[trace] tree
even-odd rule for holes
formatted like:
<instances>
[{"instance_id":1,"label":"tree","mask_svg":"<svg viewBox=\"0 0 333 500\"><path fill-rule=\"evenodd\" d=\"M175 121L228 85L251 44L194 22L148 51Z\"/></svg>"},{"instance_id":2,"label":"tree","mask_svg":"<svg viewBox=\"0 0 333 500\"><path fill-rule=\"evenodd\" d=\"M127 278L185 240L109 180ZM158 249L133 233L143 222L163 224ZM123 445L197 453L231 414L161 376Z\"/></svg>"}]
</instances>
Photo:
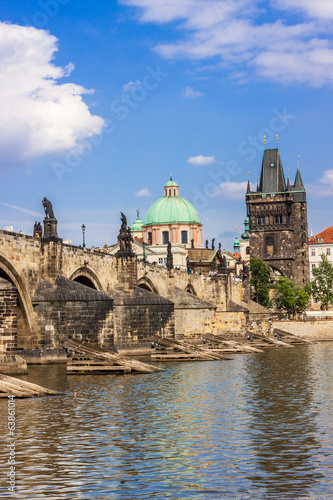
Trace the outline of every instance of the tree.
<instances>
[{"instance_id":1,"label":"tree","mask_svg":"<svg viewBox=\"0 0 333 500\"><path fill-rule=\"evenodd\" d=\"M318 267L312 269L312 273L315 279L310 283L309 288L312 295L317 302L321 302L321 310L328 310L329 305L333 303L333 266L328 261L326 255L322 254L321 257L321 262Z\"/></svg>"},{"instance_id":2,"label":"tree","mask_svg":"<svg viewBox=\"0 0 333 500\"><path fill-rule=\"evenodd\" d=\"M270 268L263 260L259 259L251 259L249 263L250 270L251 274L250 282L254 289L254 293L253 300L262 305L269 307L271 304L269 297L269 291L270 287L269 283L270 279Z\"/></svg>"},{"instance_id":3,"label":"tree","mask_svg":"<svg viewBox=\"0 0 333 500\"><path fill-rule=\"evenodd\" d=\"M299 286L287 278L280 277L277 281L274 286L275 294L273 302L277 310L281 312L286 313L290 319L290 317L295 318L296 314L300 314L305 311L309 304L310 296L307 292L306 289Z\"/></svg>"}]
</instances>

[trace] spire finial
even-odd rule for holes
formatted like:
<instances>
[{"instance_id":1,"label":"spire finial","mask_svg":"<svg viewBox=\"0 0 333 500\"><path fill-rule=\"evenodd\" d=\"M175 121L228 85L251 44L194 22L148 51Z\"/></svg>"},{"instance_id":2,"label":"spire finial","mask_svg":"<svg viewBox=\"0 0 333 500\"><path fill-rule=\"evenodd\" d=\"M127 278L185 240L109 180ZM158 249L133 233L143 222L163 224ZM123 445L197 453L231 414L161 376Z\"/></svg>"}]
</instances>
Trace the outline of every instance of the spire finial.
<instances>
[{"instance_id":1,"label":"spire finial","mask_svg":"<svg viewBox=\"0 0 333 500\"><path fill-rule=\"evenodd\" d=\"M263 136L264 148L266 144L266 135L263 135Z\"/></svg>"},{"instance_id":2,"label":"spire finial","mask_svg":"<svg viewBox=\"0 0 333 500\"><path fill-rule=\"evenodd\" d=\"M299 170L299 161L300 155L298 155L297 158L297 167Z\"/></svg>"},{"instance_id":3,"label":"spire finial","mask_svg":"<svg viewBox=\"0 0 333 500\"><path fill-rule=\"evenodd\" d=\"M249 180L250 172L250 171L248 171L248 178Z\"/></svg>"},{"instance_id":4,"label":"spire finial","mask_svg":"<svg viewBox=\"0 0 333 500\"><path fill-rule=\"evenodd\" d=\"M138 208L136 211L137 215L137 219L138 217L139 219L140 211Z\"/></svg>"},{"instance_id":5,"label":"spire finial","mask_svg":"<svg viewBox=\"0 0 333 500\"><path fill-rule=\"evenodd\" d=\"M289 179L289 174L290 170L288 167L287 172L287 179Z\"/></svg>"},{"instance_id":6,"label":"spire finial","mask_svg":"<svg viewBox=\"0 0 333 500\"><path fill-rule=\"evenodd\" d=\"M277 133L275 137L276 137L277 148L278 148L278 144L279 140L278 134Z\"/></svg>"},{"instance_id":7,"label":"spire finial","mask_svg":"<svg viewBox=\"0 0 333 500\"><path fill-rule=\"evenodd\" d=\"M170 171L170 181L172 181L172 171Z\"/></svg>"}]
</instances>

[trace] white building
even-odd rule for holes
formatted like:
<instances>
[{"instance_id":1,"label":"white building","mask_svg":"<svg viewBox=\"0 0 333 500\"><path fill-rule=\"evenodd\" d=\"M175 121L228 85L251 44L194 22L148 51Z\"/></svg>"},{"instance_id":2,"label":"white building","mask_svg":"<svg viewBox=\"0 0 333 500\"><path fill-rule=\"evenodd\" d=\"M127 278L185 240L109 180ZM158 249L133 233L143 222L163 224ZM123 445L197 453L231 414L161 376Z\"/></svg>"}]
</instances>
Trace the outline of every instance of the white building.
<instances>
[{"instance_id":1,"label":"white building","mask_svg":"<svg viewBox=\"0 0 333 500\"><path fill-rule=\"evenodd\" d=\"M318 267L321 262L321 256L322 254L326 255L329 262L333 265L333 226L329 227L320 233L314 236L309 236L309 252L310 274L311 281L313 278L312 270L316 267Z\"/></svg>"}]
</instances>

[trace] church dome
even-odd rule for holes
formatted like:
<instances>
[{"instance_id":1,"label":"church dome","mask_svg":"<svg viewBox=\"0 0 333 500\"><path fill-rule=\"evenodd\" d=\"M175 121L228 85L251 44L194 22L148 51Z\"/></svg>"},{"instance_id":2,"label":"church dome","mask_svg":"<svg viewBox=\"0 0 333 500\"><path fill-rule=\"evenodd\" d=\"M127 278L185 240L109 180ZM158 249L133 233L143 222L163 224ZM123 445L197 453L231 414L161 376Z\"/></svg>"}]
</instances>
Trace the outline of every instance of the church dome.
<instances>
[{"instance_id":1,"label":"church dome","mask_svg":"<svg viewBox=\"0 0 333 500\"><path fill-rule=\"evenodd\" d=\"M146 216L144 225L167 224L181 223L182 224L200 224L197 212L193 205L185 199L178 196L166 196L156 201L150 208Z\"/></svg>"},{"instance_id":2,"label":"church dome","mask_svg":"<svg viewBox=\"0 0 333 500\"><path fill-rule=\"evenodd\" d=\"M138 216L137 218L131 226L130 228L132 232L142 231L142 228L143 222Z\"/></svg>"}]
</instances>

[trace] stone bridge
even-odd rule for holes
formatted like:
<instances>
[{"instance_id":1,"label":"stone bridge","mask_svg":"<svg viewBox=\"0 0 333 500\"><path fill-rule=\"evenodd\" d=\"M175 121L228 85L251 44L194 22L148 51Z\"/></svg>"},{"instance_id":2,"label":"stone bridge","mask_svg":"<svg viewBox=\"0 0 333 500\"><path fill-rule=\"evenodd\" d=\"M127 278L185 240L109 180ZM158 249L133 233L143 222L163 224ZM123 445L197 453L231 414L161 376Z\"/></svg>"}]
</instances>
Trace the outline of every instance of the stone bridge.
<instances>
[{"instance_id":1,"label":"stone bridge","mask_svg":"<svg viewBox=\"0 0 333 500\"><path fill-rule=\"evenodd\" d=\"M266 311L257 309L247 298L247 289L242 283L234 282L231 276L201 276L164 268L155 265L138 262L135 256L121 258L105 253L62 243L62 239L43 239L0 230L0 278L15 287L17 294L16 318L8 313L0 319L0 349L42 349L59 347L66 336L72 335L110 347L115 344L123 348L127 345L141 345L144 339L155 333L172 336L176 335L195 338L207 331L244 331L248 326L251 311L257 318ZM1 293L4 301L9 291L5 285ZM11 333L17 320L17 336Z\"/></svg>"}]
</instances>

